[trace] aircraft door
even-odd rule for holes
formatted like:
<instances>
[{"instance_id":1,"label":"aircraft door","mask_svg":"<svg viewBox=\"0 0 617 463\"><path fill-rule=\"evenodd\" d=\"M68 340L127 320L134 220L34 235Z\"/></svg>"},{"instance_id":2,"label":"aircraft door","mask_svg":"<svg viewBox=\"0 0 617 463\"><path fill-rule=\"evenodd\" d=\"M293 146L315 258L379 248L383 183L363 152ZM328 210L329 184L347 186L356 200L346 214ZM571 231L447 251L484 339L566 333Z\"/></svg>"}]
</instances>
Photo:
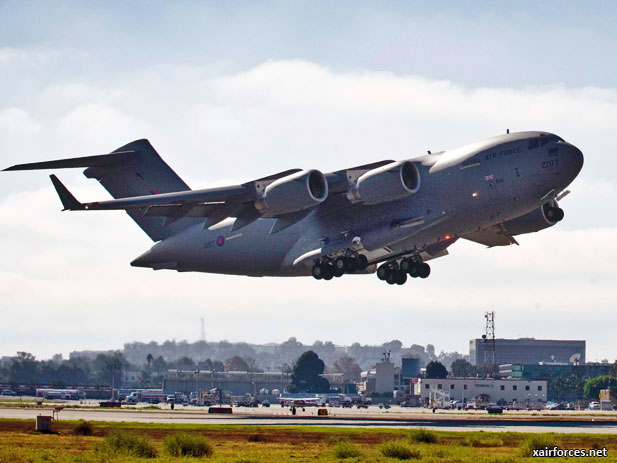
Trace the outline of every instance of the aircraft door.
<instances>
[{"instance_id":1,"label":"aircraft door","mask_svg":"<svg viewBox=\"0 0 617 463\"><path fill-rule=\"evenodd\" d=\"M490 211L491 219L495 219L499 217L501 212L500 209L500 204L499 193L496 180L493 175L487 175L485 178L489 204L487 209Z\"/></svg>"}]
</instances>

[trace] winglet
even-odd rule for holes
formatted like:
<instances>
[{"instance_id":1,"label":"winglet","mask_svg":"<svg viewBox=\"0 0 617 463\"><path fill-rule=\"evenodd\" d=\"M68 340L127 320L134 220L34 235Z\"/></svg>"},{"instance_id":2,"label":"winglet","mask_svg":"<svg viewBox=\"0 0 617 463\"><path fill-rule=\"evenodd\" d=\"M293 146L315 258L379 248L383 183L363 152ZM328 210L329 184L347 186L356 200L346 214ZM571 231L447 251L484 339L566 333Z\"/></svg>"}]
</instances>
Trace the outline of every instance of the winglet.
<instances>
[{"instance_id":1,"label":"winglet","mask_svg":"<svg viewBox=\"0 0 617 463\"><path fill-rule=\"evenodd\" d=\"M60 181L53 173L50 177L54 187L61 201L64 208L63 210L80 210L84 209L83 205L78 201Z\"/></svg>"}]
</instances>

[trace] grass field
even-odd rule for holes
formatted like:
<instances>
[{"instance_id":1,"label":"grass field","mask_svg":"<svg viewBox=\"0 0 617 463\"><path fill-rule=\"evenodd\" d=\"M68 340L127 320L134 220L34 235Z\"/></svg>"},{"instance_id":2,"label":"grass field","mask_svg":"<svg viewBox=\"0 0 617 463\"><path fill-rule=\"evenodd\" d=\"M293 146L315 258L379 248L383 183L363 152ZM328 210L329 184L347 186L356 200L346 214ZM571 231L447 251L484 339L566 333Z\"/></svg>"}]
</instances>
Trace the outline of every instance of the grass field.
<instances>
[{"instance_id":1,"label":"grass field","mask_svg":"<svg viewBox=\"0 0 617 463\"><path fill-rule=\"evenodd\" d=\"M182 425L98 422L84 425L80 422L61 421L54 423L55 434L41 434L34 432L34 423L30 420L0 420L0 463L73 462L77 463L134 462L187 462L201 461L243 463L295 462L380 462L413 461L451 463L466 463L538 461L530 456L532 448L592 449L606 447L608 458L572 458L568 460L617 462L617 436L592 434L541 434L375 429L300 427L263 427L228 425L207 426L188 424ZM553 461L566 458L549 458Z\"/></svg>"}]
</instances>

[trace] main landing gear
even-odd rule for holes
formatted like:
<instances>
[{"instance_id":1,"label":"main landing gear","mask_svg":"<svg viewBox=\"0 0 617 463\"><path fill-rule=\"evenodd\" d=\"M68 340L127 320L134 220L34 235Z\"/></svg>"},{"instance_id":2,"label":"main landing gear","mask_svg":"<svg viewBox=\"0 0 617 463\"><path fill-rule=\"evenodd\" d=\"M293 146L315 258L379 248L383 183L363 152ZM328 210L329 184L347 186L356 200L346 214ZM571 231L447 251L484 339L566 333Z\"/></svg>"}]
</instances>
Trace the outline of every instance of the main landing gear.
<instances>
[{"instance_id":1,"label":"main landing gear","mask_svg":"<svg viewBox=\"0 0 617 463\"><path fill-rule=\"evenodd\" d=\"M340 277L347 273L353 273L356 271L361 271L366 269L368 265L368 260L366 256L358 254L359 255L342 256L332 259L323 259L315 264L312 269L312 276L316 279L330 280L334 277Z\"/></svg>"},{"instance_id":2,"label":"main landing gear","mask_svg":"<svg viewBox=\"0 0 617 463\"><path fill-rule=\"evenodd\" d=\"M402 285L406 283L408 275L414 278L427 278L430 274L431 269L428 264L413 260L410 258L405 258L400 261L400 264L395 261L386 262L377 269L377 277L381 280L386 282L391 285Z\"/></svg>"}]
</instances>

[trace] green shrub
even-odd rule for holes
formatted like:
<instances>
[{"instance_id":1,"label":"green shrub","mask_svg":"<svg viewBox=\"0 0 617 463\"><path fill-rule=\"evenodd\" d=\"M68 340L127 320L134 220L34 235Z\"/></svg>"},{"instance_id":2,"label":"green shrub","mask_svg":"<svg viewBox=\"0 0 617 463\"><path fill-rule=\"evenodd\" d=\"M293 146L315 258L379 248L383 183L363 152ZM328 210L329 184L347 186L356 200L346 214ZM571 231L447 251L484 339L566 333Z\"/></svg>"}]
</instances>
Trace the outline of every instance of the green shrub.
<instances>
[{"instance_id":1,"label":"green shrub","mask_svg":"<svg viewBox=\"0 0 617 463\"><path fill-rule=\"evenodd\" d=\"M169 436L165 438L164 445L167 453L172 456L176 457L183 456L189 456L196 457L205 456L207 457L213 455L213 446L206 437L198 434L178 433Z\"/></svg>"},{"instance_id":2,"label":"green shrub","mask_svg":"<svg viewBox=\"0 0 617 463\"><path fill-rule=\"evenodd\" d=\"M525 457L531 457L534 449L543 449L546 447L551 448L555 447L557 443L554 436L543 434L534 434L526 439L520 444L519 449L521 455Z\"/></svg>"},{"instance_id":3,"label":"green shrub","mask_svg":"<svg viewBox=\"0 0 617 463\"><path fill-rule=\"evenodd\" d=\"M102 446L102 450L112 453L118 453L137 457L148 458L156 458L158 455L155 447L150 439L146 436L140 436L136 434L128 432L116 430L107 435L103 441Z\"/></svg>"},{"instance_id":4,"label":"green shrub","mask_svg":"<svg viewBox=\"0 0 617 463\"><path fill-rule=\"evenodd\" d=\"M90 422L83 420L81 422L74 427L72 431L73 435L86 436L92 436L94 433L94 428L93 426Z\"/></svg>"},{"instance_id":5,"label":"green shrub","mask_svg":"<svg viewBox=\"0 0 617 463\"><path fill-rule=\"evenodd\" d=\"M415 429L411 431L409 437L410 441L418 443L437 443L437 436L435 432L422 428L418 428L420 429Z\"/></svg>"},{"instance_id":6,"label":"green shrub","mask_svg":"<svg viewBox=\"0 0 617 463\"><path fill-rule=\"evenodd\" d=\"M383 444L382 445L380 450L383 455L390 458L395 458L401 460L418 459L422 456L418 450L411 447L404 442L399 440L394 440L392 441L388 441Z\"/></svg>"},{"instance_id":7,"label":"green shrub","mask_svg":"<svg viewBox=\"0 0 617 463\"><path fill-rule=\"evenodd\" d=\"M503 440L496 436L486 436L482 437L472 436L467 436L463 442L463 445L473 447L498 447L503 446Z\"/></svg>"},{"instance_id":8,"label":"green shrub","mask_svg":"<svg viewBox=\"0 0 617 463\"><path fill-rule=\"evenodd\" d=\"M354 458L359 457L363 454L359 447L355 445L345 441L340 441L332 448L334 457L339 459Z\"/></svg>"}]
</instances>

